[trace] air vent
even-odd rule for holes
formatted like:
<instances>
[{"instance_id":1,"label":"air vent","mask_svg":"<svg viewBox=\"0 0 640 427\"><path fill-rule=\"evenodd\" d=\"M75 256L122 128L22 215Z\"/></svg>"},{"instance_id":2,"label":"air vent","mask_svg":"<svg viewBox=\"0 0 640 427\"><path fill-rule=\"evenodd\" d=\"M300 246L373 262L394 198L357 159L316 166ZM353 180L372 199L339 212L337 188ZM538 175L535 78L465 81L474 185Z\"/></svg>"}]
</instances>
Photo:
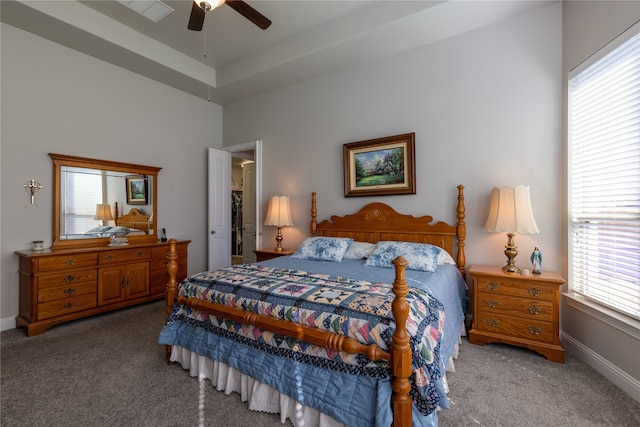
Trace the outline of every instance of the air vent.
<instances>
[{"instance_id":1,"label":"air vent","mask_svg":"<svg viewBox=\"0 0 640 427\"><path fill-rule=\"evenodd\" d=\"M118 2L140 14L156 23L169 14L174 11L174 9L158 0L117 0Z\"/></svg>"}]
</instances>

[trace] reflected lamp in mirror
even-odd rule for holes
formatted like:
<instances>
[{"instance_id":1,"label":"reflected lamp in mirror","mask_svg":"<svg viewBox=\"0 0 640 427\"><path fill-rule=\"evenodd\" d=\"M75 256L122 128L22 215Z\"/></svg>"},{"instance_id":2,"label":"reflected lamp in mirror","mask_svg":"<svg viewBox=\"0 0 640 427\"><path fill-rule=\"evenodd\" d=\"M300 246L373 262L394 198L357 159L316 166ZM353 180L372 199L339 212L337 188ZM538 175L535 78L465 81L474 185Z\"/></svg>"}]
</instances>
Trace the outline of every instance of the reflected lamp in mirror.
<instances>
[{"instance_id":1,"label":"reflected lamp in mirror","mask_svg":"<svg viewBox=\"0 0 640 427\"><path fill-rule=\"evenodd\" d=\"M273 226L277 226L277 230L276 239L277 245L275 249L276 252L283 252L282 241L283 240L282 233L282 226L293 226L290 204L290 198L287 196L272 196L269 201L268 209L265 221L265 225Z\"/></svg>"},{"instance_id":2,"label":"reflected lamp in mirror","mask_svg":"<svg viewBox=\"0 0 640 427\"><path fill-rule=\"evenodd\" d=\"M515 264L515 258L517 255L517 247L514 242L515 233L530 234L535 234L539 232L532 210L529 186L520 185L515 187L493 187L491 194L491 200L488 218L484 230L490 232L507 232L508 241L504 252L507 257L507 264L501 269L506 272L518 272L519 268Z\"/></svg>"},{"instance_id":3,"label":"reflected lamp in mirror","mask_svg":"<svg viewBox=\"0 0 640 427\"><path fill-rule=\"evenodd\" d=\"M107 225L107 221L114 220L113 215L112 217L111 209L109 204L96 204L96 211L94 219L102 221L102 225L105 226Z\"/></svg>"}]
</instances>

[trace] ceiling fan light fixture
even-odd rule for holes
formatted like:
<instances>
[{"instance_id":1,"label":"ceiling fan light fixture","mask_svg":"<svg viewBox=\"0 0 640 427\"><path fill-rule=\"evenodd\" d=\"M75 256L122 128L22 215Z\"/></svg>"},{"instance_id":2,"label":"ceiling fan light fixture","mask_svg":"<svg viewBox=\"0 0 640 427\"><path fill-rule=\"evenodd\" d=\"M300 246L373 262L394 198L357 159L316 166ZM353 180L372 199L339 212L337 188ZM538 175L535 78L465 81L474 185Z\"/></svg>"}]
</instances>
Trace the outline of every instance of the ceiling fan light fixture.
<instances>
[{"instance_id":1,"label":"ceiling fan light fixture","mask_svg":"<svg viewBox=\"0 0 640 427\"><path fill-rule=\"evenodd\" d=\"M206 12L207 12L221 6L225 3L225 0L214 0L210 2L208 1L202 1L194 0L194 1L200 8Z\"/></svg>"}]
</instances>

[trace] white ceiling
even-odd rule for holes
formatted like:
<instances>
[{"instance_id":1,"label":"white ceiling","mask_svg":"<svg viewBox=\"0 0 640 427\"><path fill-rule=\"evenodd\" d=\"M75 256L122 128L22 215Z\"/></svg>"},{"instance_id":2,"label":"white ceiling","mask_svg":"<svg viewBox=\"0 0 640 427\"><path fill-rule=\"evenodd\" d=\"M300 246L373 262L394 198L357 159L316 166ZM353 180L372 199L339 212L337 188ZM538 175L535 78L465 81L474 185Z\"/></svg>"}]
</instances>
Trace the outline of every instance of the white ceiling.
<instances>
[{"instance_id":1,"label":"white ceiling","mask_svg":"<svg viewBox=\"0 0 640 427\"><path fill-rule=\"evenodd\" d=\"M0 14L2 21L200 97L224 105L311 78L320 74L401 52L500 21L521 12L547 4L553 0L456 0L436 1L418 0L408 1L386 0L246 0L249 4L273 22L267 30L260 29L228 6L224 5L206 14L203 32L195 32L187 29L192 0L163 1L175 10L156 24L114 0L64 1L2 0Z\"/></svg>"}]
</instances>

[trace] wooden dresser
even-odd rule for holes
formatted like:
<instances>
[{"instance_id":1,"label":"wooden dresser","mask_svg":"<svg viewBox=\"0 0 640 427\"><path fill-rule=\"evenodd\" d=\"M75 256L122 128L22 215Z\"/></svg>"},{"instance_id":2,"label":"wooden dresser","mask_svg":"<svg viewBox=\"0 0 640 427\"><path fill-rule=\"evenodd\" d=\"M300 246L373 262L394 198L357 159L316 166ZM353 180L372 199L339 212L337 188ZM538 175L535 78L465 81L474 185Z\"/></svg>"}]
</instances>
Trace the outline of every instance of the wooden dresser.
<instances>
[{"instance_id":1,"label":"wooden dresser","mask_svg":"<svg viewBox=\"0 0 640 427\"><path fill-rule=\"evenodd\" d=\"M481 345L492 342L498 342L525 347L533 350L556 362L564 363L564 350L559 338L559 301L560 287L566 282L561 276L551 271L543 271L542 274L525 276L518 273L507 273L497 266L473 266L467 271L473 280L473 323L469 335L469 343Z\"/></svg>"},{"instance_id":2,"label":"wooden dresser","mask_svg":"<svg viewBox=\"0 0 640 427\"><path fill-rule=\"evenodd\" d=\"M19 313L15 325L27 329L27 336L37 335L57 324L132 305L164 298L168 274L166 266L167 261L168 243L152 243L136 244L120 247L103 247L36 252L28 251L17 251L19 258ZM188 241L180 241L177 245L179 267L177 277L179 281L187 275Z\"/></svg>"}]
</instances>

